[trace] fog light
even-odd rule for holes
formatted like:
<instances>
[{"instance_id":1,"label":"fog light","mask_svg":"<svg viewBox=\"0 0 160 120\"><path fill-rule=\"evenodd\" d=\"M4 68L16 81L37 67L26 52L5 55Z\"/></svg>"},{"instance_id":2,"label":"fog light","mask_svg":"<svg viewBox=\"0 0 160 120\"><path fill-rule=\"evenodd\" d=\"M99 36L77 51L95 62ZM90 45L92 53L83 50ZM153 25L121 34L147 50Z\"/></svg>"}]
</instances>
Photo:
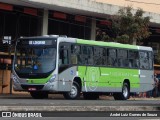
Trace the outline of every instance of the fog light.
<instances>
[{"instance_id":1,"label":"fog light","mask_svg":"<svg viewBox=\"0 0 160 120\"><path fill-rule=\"evenodd\" d=\"M11 77L14 83L19 83L18 78L14 75L12 73L12 77Z\"/></svg>"},{"instance_id":2,"label":"fog light","mask_svg":"<svg viewBox=\"0 0 160 120\"><path fill-rule=\"evenodd\" d=\"M52 83L52 81L53 83L56 77L56 74L54 74L50 79L48 82Z\"/></svg>"}]
</instances>

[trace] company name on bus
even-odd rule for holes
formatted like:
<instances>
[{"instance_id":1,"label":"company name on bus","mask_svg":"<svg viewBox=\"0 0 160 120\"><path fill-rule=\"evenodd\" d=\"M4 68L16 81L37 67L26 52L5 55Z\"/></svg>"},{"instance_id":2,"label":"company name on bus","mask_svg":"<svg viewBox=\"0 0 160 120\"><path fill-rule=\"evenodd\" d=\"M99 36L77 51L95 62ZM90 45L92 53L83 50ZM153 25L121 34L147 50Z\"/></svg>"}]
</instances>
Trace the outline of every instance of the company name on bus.
<instances>
[{"instance_id":1,"label":"company name on bus","mask_svg":"<svg viewBox=\"0 0 160 120\"><path fill-rule=\"evenodd\" d=\"M29 45L45 45L45 41L29 41Z\"/></svg>"}]
</instances>

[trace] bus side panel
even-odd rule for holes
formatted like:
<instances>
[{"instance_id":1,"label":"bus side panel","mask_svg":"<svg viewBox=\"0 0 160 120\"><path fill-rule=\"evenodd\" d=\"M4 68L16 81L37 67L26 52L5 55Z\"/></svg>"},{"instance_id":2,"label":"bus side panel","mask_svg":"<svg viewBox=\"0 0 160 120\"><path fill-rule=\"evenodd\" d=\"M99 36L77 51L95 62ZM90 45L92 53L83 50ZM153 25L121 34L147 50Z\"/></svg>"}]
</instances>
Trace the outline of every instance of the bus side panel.
<instances>
[{"instance_id":1,"label":"bus side panel","mask_svg":"<svg viewBox=\"0 0 160 120\"><path fill-rule=\"evenodd\" d=\"M153 71L153 70L148 71L150 70L140 70L140 84L141 86L139 90L141 92L145 92L153 89L154 87Z\"/></svg>"},{"instance_id":2,"label":"bus side panel","mask_svg":"<svg viewBox=\"0 0 160 120\"><path fill-rule=\"evenodd\" d=\"M59 91L71 91L71 87L74 79L77 75L77 66L75 66L73 67L67 68L60 73L59 74L58 87Z\"/></svg>"},{"instance_id":3,"label":"bus side panel","mask_svg":"<svg viewBox=\"0 0 160 120\"><path fill-rule=\"evenodd\" d=\"M82 91L89 92L121 92L122 90L122 86L125 79L128 79L130 83L131 91L132 92L136 90L138 88L139 90L140 84L139 75L139 71L136 69L131 69L133 70L128 69L114 68L96 67L84 66L79 66L78 69L79 76L83 82Z\"/></svg>"},{"instance_id":4,"label":"bus side panel","mask_svg":"<svg viewBox=\"0 0 160 120\"><path fill-rule=\"evenodd\" d=\"M135 89L140 87L139 80L139 76L138 78L139 73L138 70L134 69L130 70L132 69L115 68L106 68L102 67L101 70L101 76L100 80L101 79L100 83L99 83L101 87L103 87L112 88L112 91L110 92L120 92L122 91L122 87L124 80L129 80L130 84L131 91L133 87L134 89L135 87ZM107 90L111 90L111 89L107 89Z\"/></svg>"},{"instance_id":5,"label":"bus side panel","mask_svg":"<svg viewBox=\"0 0 160 120\"><path fill-rule=\"evenodd\" d=\"M115 92L116 90L115 82L118 82L116 81L120 79L117 79L116 75L114 75L112 74L118 71L114 68L101 67L100 69L101 73L100 71L101 75L100 76L99 87L101 87L103 93L104 92ZM122 90L121 89L121 85L120 84L120 89L118 91Z\"/></svg>"},{"instance_id":6,"label":"bus side panel","mask_svg":"<svg viewBox=\"0 0 160 120\"><path fill-rule=\"evenodd\" d=\"M101 79L100 81L100 69L99 67L83 66L79 66L78 69L78 74L82 81L83 81L82 84L83 82L82 87L82 91L85 92L100 92L105 91L104 88L101 87L99 83L100 83Z\"/></svg>"},{"instance_id":7,"label":"bus side panel","mask_svg":"<svg viewBox=\"0 0 160 120\"><path fill-rule=\"evenodd\" d=\"M113 87L109 87L111 86L105 78L106 77L102 77L101 75L101 72L100 67L83 66L82 66L79 66L78 68L78 72L81 79L83 79L83 83L82 90L84 92L101 92L114 91L114 88Z\"/></svg>"},{"instance_id":8,"label":"bus side panel","mask_svg":"<svg viewBox=\"0 0 160 120\"><path fill-rule=\"evenodd\" d=\"M102 77L101 75L101 71L100 69L102 68L98 67L84 66L79 66L78 68L78 72L80 77L83 81L82 92L114 92L115 90L114 86L113 86L109 83L108 82L106 78L105 77L106 71L103 75Z\"/></svg>"}]
</instances>

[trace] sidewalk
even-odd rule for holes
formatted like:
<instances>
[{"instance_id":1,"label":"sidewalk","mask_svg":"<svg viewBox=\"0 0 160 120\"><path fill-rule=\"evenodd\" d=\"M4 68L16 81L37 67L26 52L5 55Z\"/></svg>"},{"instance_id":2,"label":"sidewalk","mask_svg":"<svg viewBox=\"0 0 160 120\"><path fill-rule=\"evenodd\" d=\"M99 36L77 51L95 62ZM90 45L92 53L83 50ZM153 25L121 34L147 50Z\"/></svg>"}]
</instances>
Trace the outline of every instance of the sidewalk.
<instances>
[{"instance_id":1,"label":"sidewalk","mask_svg":"<svg viewBox=\"0 0 160 120\"><path fill-rule=\"evenodd\" d=\"M148 97L150 98L146 97L130 97L129 101L130 100L160 100L160 97Z\"/></svg>"}]
</instances>

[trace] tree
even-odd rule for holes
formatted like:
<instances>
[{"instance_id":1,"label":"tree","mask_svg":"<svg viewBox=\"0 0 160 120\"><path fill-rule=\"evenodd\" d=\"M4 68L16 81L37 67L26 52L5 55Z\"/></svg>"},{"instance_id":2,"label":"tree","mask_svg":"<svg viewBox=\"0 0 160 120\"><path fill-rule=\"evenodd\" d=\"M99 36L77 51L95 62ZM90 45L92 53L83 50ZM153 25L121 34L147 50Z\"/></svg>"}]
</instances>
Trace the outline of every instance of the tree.
<instances>
[{"instance_id":1,"label":"tree","mask_svg":"<svg viewBox=\"0 0 160 120\"><path fill-rule=\"evenodd\" d=\"M117 15L113 16L112 21L112 28L113 32L115 35L115 41L124 43L135 44L135 45L142 40L150 36L151 32L150 34L148 27L150 22L150 17L143 17L143 15L144 11L142 9L138 9L135 13L134 15L132 12L132 7L124 7L119 10Z\"/></svg>"}]
</instances>

